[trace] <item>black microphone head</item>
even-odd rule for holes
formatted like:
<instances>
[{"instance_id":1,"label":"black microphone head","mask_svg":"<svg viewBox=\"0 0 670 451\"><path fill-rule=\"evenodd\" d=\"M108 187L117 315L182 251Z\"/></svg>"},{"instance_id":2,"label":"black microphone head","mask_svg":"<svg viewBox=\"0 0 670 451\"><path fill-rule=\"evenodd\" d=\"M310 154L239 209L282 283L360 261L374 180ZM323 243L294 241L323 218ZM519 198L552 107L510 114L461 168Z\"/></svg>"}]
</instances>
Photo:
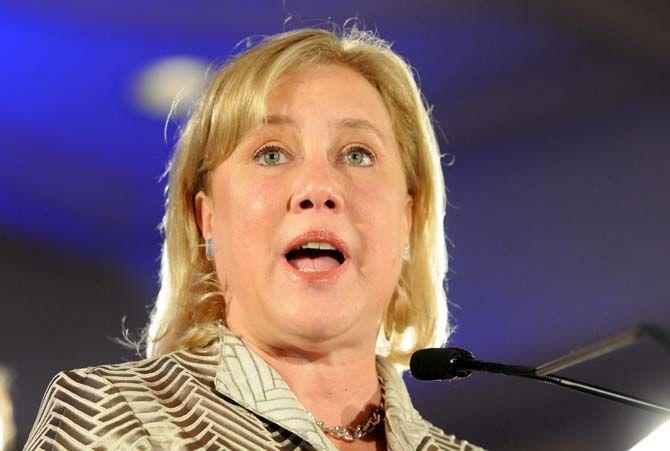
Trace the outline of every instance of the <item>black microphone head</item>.
<instances>
[{"instance_id":1,"label":"black microphone head","mask_svg":"<svg viewBox=\"0 0 670 451\"><path fill-rule=\"evenodd\" d=\"M463 378L470 375L471 371L460 366L459 363L475 359L473 354L468 351L458 348L429 348L420 350L414 353L410 360L410 371L415 378L421 380L433 380Z\"/></svg>"}]
</instances>

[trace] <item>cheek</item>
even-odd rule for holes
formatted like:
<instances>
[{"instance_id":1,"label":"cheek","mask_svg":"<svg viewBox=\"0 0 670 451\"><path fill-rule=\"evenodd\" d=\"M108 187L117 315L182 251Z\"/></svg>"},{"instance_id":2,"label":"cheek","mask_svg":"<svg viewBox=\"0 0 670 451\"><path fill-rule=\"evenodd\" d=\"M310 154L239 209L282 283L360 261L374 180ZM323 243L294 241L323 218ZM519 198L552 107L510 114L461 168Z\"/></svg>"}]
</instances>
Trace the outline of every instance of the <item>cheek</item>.
<instances>
[{"instance_id":1,"label":"cheek","mask_svg":"<svg viewBox=\"0 0 670 451\"><path fill-rule=\"evenodd\" d=\"M257 221L265 220L277 213L278 205L277 198L280 188L277 184L270 181L256 180L252 183L245 180L239 180L245 177L239 177L238 182L231 180L221 191L223 195L220 197L218 206L223 213L222 220L230 224L238 224L238 226L247 227L258 225Z\"/></svg>"},{"instance_id":2,"label":"cheek","mask_svg":"<svg viewBox=\"0 0 670 451\"><path fill-rule=\"evenodd\" d=\"M382 260L384 264L393 262L396 248L401 246L402 234L402 217L401 198L396 186L382 185L370 181L369 183L360 183L351 186L355 190L350 198L355 200L349 202L352 206L351 211L356 228L362 235L362 243L367 257L376 261Z\"/></svg>"},{"instance_id":3,"label":"cheek","mask_svg":"<svg viewBox=\"0 0 670 451\"><path fill-rule=\"evenodd\" d=\"M228 243L231 251L229 255L235 265L254 260L256 256L265 256L272 243L273 233L282 217L281 204L278 200L281 188L275 183L260 180L256 180L252 183L238 182L232 181L222 190L217 210L223 212L219 217L218 229L222 234L221 239Z\"/></svg>"}]
</instances>

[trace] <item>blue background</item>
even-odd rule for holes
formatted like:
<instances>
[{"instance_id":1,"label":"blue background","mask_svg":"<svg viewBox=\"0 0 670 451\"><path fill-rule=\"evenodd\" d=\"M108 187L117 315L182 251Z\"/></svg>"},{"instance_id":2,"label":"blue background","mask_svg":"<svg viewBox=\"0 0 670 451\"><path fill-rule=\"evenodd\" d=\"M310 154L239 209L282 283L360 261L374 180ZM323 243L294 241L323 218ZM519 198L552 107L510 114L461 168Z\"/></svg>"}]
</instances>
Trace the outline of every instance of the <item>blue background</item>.
<instances>
[{"instance_id":1,"label":"blue background","mask_svg":"<svg viewBox=\"0 0 670 451\"><path fill-rule=\"evenodd\" d=\"M140 328L156 292L160 237L156 228L162 216L163 186L159 181L172 150L178 124L168 123L167 143L163 134L165 118L142 111L133 101L132 84L145 66L163 57L191 56L219 64L226 59L238 42L251 35L272 34L287 28L315 25L329 19L340 24L353 15L390 42L413 65L439 125L449 203L446 224L451 263L449 278L452 317L457 329L450 343L472 350L481 359L536 365L645 321L670 326L670 148L670 110L668 80L670 73L670 9L666 2L561 1L557 2L409 1L163 1L158 0L101 2L71 1L6 1L0 7L0 275L3 287L0 362L12 370L19 444L25 440L46 384L57 370L136 358L106 337L120 335L121 316L127 315L130 327ZM451 433L492 449L595 450L628 449L660 423L658 416L531 381L476 374L467 380L447 383L421 383L406 377L418 409L431 421ZM670 356L655 343L645 342L563 372L568 375L670 404Z\"/></svg>"}]
</instances>

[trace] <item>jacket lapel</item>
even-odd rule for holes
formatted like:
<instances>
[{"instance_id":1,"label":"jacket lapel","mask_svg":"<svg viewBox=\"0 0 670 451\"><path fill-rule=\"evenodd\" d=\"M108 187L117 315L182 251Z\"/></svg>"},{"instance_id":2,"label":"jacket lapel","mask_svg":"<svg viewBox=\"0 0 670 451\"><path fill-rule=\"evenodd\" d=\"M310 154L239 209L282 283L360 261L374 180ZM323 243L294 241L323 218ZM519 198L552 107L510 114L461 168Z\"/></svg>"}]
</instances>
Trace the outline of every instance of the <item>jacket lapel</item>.
<instances>
[{"instance_id":1,"label":"jacket lapel","mask_svg":"<svg viewBox=\"0 0 670 451\"><path fill-rule=\"evenodd\" d=\"M240 339L232 335L224 335L221 342L220 359L214 382L217 391L231 398L245 408L275 423L305 440L318 449L329 450L336 450L316 424L311 416L298 400L278 373L260 357L244 345Z\"/></svg>"},{"instance_id":2,"label":"jacket lapel","mask_svg":"<svg viewBox=\"0 0 670 451\"><path fill-rule=\"evenodd\" d=\"M382 357L377 356L377 372L385 382L386 435L389 449L394 450L416 450L431 435L428 427L412 403L403 380L392 364Z\"/></svg>"}]
</instances>

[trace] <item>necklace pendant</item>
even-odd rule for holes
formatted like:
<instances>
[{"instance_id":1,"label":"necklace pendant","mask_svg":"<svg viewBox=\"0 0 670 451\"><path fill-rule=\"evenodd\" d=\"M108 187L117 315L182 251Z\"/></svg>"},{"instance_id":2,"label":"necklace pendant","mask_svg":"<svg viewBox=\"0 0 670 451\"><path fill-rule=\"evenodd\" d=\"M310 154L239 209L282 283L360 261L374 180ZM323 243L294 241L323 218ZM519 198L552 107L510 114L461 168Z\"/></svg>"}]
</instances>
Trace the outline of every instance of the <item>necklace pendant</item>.
<instances>
[{"instance_id":1,"label":"necklace pendant","mask_svg":"<svg viewBox=\"0 0 670 451\"><path fill-rule=\"evenodd\" d=\"M315 418L310 412L309 414L317 426L325 434L338 439L348 442L352 442L358 440L373 431L377 425L383 421L385 416L385 393L383 381L379 378L381 390L381 405L375 409L363 425L351 426L329 426Z\"/></svg>"}]
</instances>

